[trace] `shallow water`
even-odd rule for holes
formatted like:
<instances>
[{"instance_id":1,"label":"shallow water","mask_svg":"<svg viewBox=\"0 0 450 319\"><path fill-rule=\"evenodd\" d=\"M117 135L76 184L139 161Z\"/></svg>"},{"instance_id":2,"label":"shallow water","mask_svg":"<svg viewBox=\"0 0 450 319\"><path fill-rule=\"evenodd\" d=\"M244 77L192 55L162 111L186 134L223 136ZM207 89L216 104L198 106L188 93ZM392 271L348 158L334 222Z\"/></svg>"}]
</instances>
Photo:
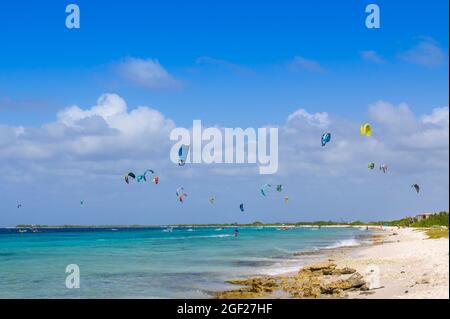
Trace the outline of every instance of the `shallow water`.
<instances>
[{"instance_id":1,"label":"shallow water","mask_svg":"<svg viewBox=\"0 0 450 319\"><path fill-rule=\"evenodd\" d=\"M233 237L234 229L196 228L192 232L182 228L176 228L171 232L164 232L162 228L151 229L64 229L46 230L36 233L31 232L19 233L14 229L0 229L0 298L209 298L211 291L219 291L231 287L223 281L249 275L264 274L275 274L295 270L317 256L300 255L294 257L294 253L329 249L341 246L352 246L360 244L367 232L351 228L323 228L319 229L299 228L283 231L272 228L239 228L239 237ZM80 267L81 283L79 289L67 289L65 285L66 276L65 269L68 264L76 264Z\"/></svg>"}]
</instances>

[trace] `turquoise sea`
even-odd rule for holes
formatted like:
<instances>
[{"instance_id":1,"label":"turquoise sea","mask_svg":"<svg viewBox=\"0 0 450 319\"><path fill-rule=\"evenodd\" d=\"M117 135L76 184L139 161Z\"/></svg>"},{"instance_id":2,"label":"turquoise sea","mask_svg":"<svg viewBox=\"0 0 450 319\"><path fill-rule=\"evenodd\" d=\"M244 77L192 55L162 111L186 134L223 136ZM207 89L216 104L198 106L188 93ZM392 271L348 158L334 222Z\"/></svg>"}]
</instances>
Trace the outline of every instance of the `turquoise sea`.
<instances>
[{"instance_id":1,"label":"turquoise sea","mask_svg":"<svg viewBox=\"0 0 450 319\"><path fill-rule=\"evenodd\" d=\"M297 228L285 231L274 228L239 228L239 235L234 237L234 228L206 228L174 228L171 232L160 228L130 229L50 229L33 232L29 230L21 233L16 229L0 229L0 298L210 298L212 292L231 288L224 281L249 275L272 274L296 270L302 265L321 256L307 253L325 251L333 247L359 245L367 239L368 232L352 228ZM77 264L80 270L80 289L68 289L65 285L66 276L65 269L68 264Z\"/></svg>"}]
</instances>

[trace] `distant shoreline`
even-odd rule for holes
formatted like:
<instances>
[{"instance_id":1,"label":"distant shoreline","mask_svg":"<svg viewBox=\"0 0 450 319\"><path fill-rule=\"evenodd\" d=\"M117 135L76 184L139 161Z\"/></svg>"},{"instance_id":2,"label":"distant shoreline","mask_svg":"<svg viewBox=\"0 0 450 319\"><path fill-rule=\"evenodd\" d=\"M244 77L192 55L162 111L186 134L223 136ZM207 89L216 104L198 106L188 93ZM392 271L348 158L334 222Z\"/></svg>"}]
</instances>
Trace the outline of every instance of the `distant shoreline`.
<instances>
[{"instance_id":1,"label":"distant shoreline","mask_svg":"<svg viewBox=\"0 0 450 319\"><path fill-rule=\"evenodd\" d=\"M232 225L216 225L207 224L203 225L153 225L149 226L141 225L132 226L122 225L103 225L95 226L91 225L87 226L77 225L52 226L38 225L19 225L12 227L0 227L0 229L19 229L23 228L46 229L121 229L147 229L172 228L237 228L235 227L250 228L290 228L359 228L380 229L380 227L395 227L393 226L385 226L363 225L340 224L324 225L308 224L304 225L284 224L275 224L253 225L242 224Z\"/></svg>"},{"instance_id":2,"label":"distant shoreline","mask_svg":"<svg viewBox=\"0 0 450 319\"><path fill-rule=\"evenodd\" d=\"M398 220L384 221L373 221L365 222L357 220L352 222L346 221L339 222L328 220L330 221L292 222L283 222L265 223L258 221L251 223L223 223L201 224L175 224L153 225L72 225L57 225L19 224L14 227L4 227L4 229L18 228L51 229L108 229L112 228L119 229L144 229L170 227L173 228L201 228L218 227L222 228L245 227L277 227L281 228L302 227L366 227L376 229L386 227L423 227L444 226L448 228L449 222L449 212L442 211L438 213L417 215L421 218L415 217L406 217Z\"/></svg>"}]
</instances>

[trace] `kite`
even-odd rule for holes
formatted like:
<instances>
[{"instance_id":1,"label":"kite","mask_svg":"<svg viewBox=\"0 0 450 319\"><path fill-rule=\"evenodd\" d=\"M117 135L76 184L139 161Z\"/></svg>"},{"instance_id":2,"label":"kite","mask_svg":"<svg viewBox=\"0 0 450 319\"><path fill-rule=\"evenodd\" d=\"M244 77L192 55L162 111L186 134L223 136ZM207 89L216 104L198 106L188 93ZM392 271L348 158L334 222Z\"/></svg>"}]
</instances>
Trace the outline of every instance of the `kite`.
<instances>
[{"instance_id":1,"label":"kite","mask_svg":"<svg viewBox=\"0 0 450 319\"><path fill-rule=\"evenodd\" d=\"M321 142L322 146L324 146L329 142L331 141L331 133L326 133L322 135Z\"/></svg>"},{"instance_id":2,"label":"kite","mask_svg":"<svg viewBox=\"0 0 450 319\"><path fill-rule=\"evenodd\" d=\"M368 137L372 136L372 129L370 124L366 123L364 125L360 126L360 133L362 136L366 136Z\"/></svg>"},{"instance_id":3,"label":"kite","mask_svg":"<svg viewBox=\"0 0 450 319\"><path fill-rule=\"evenodd\" d=\"M183 187L178 187L180 188L177 188L176 192L176 196L177 196L179 201L182 203L184 202L185 197L187 197L188 196Z\"/></svg>"},{"instance_id":4,"label":"kite","mask_svg":"<svg viewBox=\"0 0 450 319\"><path fill-rule=\"evenodd\" d=\"M128 185L129 183L129 178L131 177L133 179L137 178L135 177L137 176L133 173L132 172L128 173L125 177L125 180Z\"/></svg>"},{"instance_id":5,"label":"kite","mask_svg":"<svg viewBox=\"0 0 450 319\"><path fill-rule=\"evenodd\" d=\"M375 168L375 163L372 162L368 164L368 168L372 170Z\"/></svg>"},{"instance_id":6,"label":"kite","mask_svg":"<svg viewBox=\"0 0 450 319\"><path fill-rule=\"evenodd\" d=\"M153 174L155 174L154 170L148 169L141 175L136 176L136 180L139 184L142 181L147 181L147 174L151 174L155 176L152 177L152 181L154 184L158 184L159 182L159 177L155 175Z\"/></svg>"},{"instance_id":7,"label":"kite","mask_svg":"<svg viewBox=\"0 0 450 319\"><path fill-rule=\"evenodd\" d=\"M388 168L386 164L382 164L381 166L380 164L380 170L381 170L384 172L382 173L386 173L388 169Z\"/></svg>"},{"instance_id":8,"label":"kite","mask_svg":"<svg viewBox=\"0 0 450 319\"><path fill-rule=\"evenodd\" d=\"M287 204L288 204L289 200L288 196L285 196L284 199L284 203Z\"/></svg>"},{"instance_id":9,"label":"kite","mask_svg":"<svg viewBox=\"0 0 450 319\"><path fill-rule=\"evenodd\" d=\"M152 174L153 175L152 180L152 181L154 184L158 184L159 182L159 177L155 175L155 174L154 170L149 169L144 172L143 177L144 181L147 181L147 178L146 177L148 173Z\"/></svg>"},{"instance_id":10,"label":"kite","mask_svg":"<svg viewBox=\"0 0 450 319\"><path fill-rule=\"evenodd\" d=\"M263 196L266 196L268 192L271 187L271 185L269 184L265 184L261 187L260 191Z\"/></svg>"},{"instance_id":11,"label":"kite","mask_svg":"<svg viewBox=\"0 0 450 319\"><path fill-rule=\"evenodd\" d=\"M181 166L185 165L187 157L189 150L189 145L181 145L178 151L178 156L179 160L178 161L178 165Z\"/></svg>"},{"instance_id":12,"label":"kite","mask_svg":"<svg viewBox=\"0 0 450 319\"><path fill-rule=\"evenodd\" d=\"M280 184L276 186L276 190L279 192L282 192L283 190L283 185Z\"/></svg>"},{"instance_id":13,"label":"kite","mask_svg":"<svg viewBox=\"0 0 450 319\"><path fill-rule=\"evenodd\" d=\"M215 198L216 197L212 196L209 198L209 202L212 204L216 203L215 202Z\"/></svg>"},{"instance_id":14,"label":"kite","mask_svg":"<svg viewBox=\"0 0 450 319\"><path fill-rule=\"evenodd\" d=\"M420 192L420 186L418 184L414 184L410 187L412 187L416 190L417 194Z\"/></svg>"},{"instance_id":15,"label":"kite","mask_svg":"<svg viewBox=\"0 0 450 319\"><path fill-rule=\"evenodd\" d=\"M239 206L241 212L244 212L244 205L242 202Z\"/></svg>"},{"instance_id":16,"label":"kite","mask_svg":"<svg viewBox=\"0 0 450 319\"><path fill-rule=\"evenodd\" d=\"M153 175L156 173L152 170L150 169L148 170L146 170L143 175L144 177L145 182L146 180L147 173L149 173Z\"/></svg>"}]
</instances>

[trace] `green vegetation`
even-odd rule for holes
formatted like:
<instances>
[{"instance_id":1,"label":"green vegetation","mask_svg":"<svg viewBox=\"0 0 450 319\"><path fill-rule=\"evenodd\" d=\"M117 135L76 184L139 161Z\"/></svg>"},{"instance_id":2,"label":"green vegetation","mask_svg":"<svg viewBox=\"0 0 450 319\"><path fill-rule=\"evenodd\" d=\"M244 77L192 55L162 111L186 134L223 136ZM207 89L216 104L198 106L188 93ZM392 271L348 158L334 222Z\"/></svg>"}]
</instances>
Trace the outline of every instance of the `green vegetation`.
<instances>
[{"instance_id":1,"label":"green vegetation","mask_svg":"<svg viewBox=\"0 0 450 319\"><path fill-rule=\"evenodd\" d=\"M411 225L414 227L425 227L440 226L444 226L448 227L449 225L449 213L447 212L441 212L436 214L430 215L427 219L415 222Z\"/></svg>"},{"instance_id":2,"label":"green vegetation","mask_svg":"<svg viewBox=\"0 0 450 319\"><path fill-rule=\"evenodd\" d=\"M426 235L430 238L428 239L446 238L449 238L449 232L448 228L430 228L425 231Z\"/></svg>"},{"instance_id":3,"label":"green vegetation","mask_svg":"<svg viewBox=\"0 0 450 319\"><path fill-rule=\"evenodd\" d=\"M412 222L410 218L403 218L403 219L388 221L369 222L368 225L379 226L383 225L388 226L393 226L406 227L410 226L411 222Z\"/></svg>"},{"instance_id":4,"label":"green vegetation","mask_svg":"<svg viewBox=\"0 0 450 319\"><path fill-rule=\"evenodd\" d=\"M322 226L341 225L349 225L349 223L343 222L325 221L317 221L313 222L298 222L293 225L300 226L305 226L310 225L318 226Z\"/></svg>"},{"instance_id":5,"label":"green vegetation","mask_svg":"<svg viewBox=\"0 0 450 319\"><path fill-rule=\"evenodd\" d=\"M413 218L408 217L401 219L397 220L385 221L379 221L375 222L361 223L361 225L368 225L379 226L384 225L388 226L411 227L416 227L418 228L423 227L444 226L449 227L449 212L441 212L433 214L429 215L427 219L422 220L418 221Z\"/></svg>"}]
</instances>

